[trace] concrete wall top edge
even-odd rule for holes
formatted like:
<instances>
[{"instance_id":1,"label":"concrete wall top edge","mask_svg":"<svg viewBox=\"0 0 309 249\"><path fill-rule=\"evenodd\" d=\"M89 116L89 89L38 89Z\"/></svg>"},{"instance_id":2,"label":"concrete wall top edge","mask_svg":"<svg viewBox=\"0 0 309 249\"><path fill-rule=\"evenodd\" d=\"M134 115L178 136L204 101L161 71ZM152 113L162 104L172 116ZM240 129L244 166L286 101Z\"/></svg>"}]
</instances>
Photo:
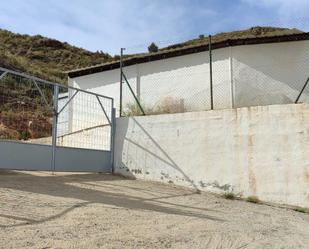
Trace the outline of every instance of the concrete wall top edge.
<instances>
[{"instance_id":1,"label":"concrete wall top edge","mask_svg":"<svg viewBox=\"0 0 309 249\"><path fill-rule=\"evenodd\" d=\"M214 116L223 115L229 113L233 113L237 112L238 113L254 111L259 111L257 110L263 111L267 110L274 111L278 110L278 111L282 112L282 108L285 107L291 109L298 108L301 106L304 112L309 114L309 103L301 103L297 104L291 104L277 105L257 106L245 107L224 109L214 110L197 111L191 112L178 113L158 114L142 116L119 117L118 116L117 120L123 120L132 118L137 119L150 119L152 118L157 119L160 117L164 117L165 121L168 118L173 119L173 117L177 117L182 116L186 119L194 118L195 119L199 117L204 117L205 115L210 116Z\"/></svg>"}]
</instances>

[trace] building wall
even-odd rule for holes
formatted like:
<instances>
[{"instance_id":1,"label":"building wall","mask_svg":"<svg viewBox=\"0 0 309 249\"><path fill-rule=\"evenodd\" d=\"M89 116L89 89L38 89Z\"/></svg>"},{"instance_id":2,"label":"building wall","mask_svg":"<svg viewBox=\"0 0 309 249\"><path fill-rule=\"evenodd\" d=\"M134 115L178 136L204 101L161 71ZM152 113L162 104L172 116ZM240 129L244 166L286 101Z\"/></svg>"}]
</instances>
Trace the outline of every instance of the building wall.
<instances>
[{"instance_id":1,"label":"building wall","mask_svg":"<svg viewBox=\"0 0 309 249\"><path fill-rule=\"evenodd\" d=\"M309 75L309 41L299 41L297 42L290 42L271 44L233 47L231 52L233 81L235 101L235 107L262 105L294 103L300 91ZM301 101L309 101L309 86L305 91Z\"/></svg>"},{"instance_id":2,"label":"building wall","mask_svg":"<svg viewBox=\"0 0 309 249\"><path fill-rule=\"evenodd\" d=\"M111 132L109 123L112 118L112 99L110 99L99 96L81 91L76 92L76 90L70 88L66 99L59 99L58 104L58 111L62 110L58 118L58 123L57 144L60 146L86 148L84 149L110 150ZM68 100L70 104L67 104Z\"/></svg>"},{"instance_id":3,"label":"building wall","mask_svg":"<svg viewBox=\"0 0 309 249\"><path fill-rule=\"evenodd\" d=\"M309 75L309 41L298 41L296 42L289 42L231 47L213 50L213 77L214 105L215 109L260 105L293 103ZM209 52L204 52L125 67L124 71L134 91L147 109L157 109L167 99L173 100L177 103L183 103L184 111L197 111L210 109L209 66ZM70 85L109 96L115 98L115 106L119 111L119 82L120 76L119 69L69 79ZM126 85L123 85L123 105L125 110L126 105L135 102ZM305 92L303 100L309 102L309 87Z\"/></svg>"},{"instance_id":4,"label":"building wall","mask_svg":"<svg viewBox=\"0 0 309 249\"><path fill-rule=\"evenodd\" d=\"M118 118L116 122L115 153L115 172L127 176L143 179L175 184L210 191L217 193L232 192L243 197L250 196L255 196L264 201L305 207L309 208L309 104L276 105L223 110L147 116L142 117Z\"/></svg>"},{"instance_id":5,"label":"building wall","mask_svg":"<svg viewBox=\"0 0 309 249\"><path fill-rule=\"evenodd\" d=\"M64 108L63 110L58 117L57 131L57 135L60 136L69 132L69 108ZM58 103L58 110L61 110L65 105L68 102L69 98L68 93L61 93L59 94Z\"/></svg>"},{"instance_id":6,"label":"building wall","mask_svg":"<svg viewBox=\"0 0 309 249\"><path fill-rule=\"evenodd\" d=\"M209 66L209 56L208 52L204 52L194 54L146 63L125 67L123 70L130 84L146 109L156 109L167 99L171 99L175 101L183 101L185 111L202 110L206 110L210 109ZM119 84L120 74L119 69L108 71L89 75L75 78L69 80L69 84L73 86L106 95L114 98L117 111L119 111ZM227 108L231 106L231 98L229 80L230 75L229 68L228 48L216 50L213 56L213 71L218 72L217 76L214 80L214 96L220 95L224 95L224 98L215 98L215 106L222 108ZM123 105L125 110L127 104L135 102L126 84L123 84Z\"/></svg>"}]
</instances>

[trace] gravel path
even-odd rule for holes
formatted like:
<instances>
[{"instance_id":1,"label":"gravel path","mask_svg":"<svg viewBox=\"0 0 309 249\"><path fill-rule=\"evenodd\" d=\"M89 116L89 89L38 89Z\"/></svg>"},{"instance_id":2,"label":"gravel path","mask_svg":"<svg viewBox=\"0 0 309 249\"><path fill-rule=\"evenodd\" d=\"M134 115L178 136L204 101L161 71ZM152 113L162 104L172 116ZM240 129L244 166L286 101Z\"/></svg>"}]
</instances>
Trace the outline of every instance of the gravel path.
<instances>
[{"instance_id":1,"label":"gravel path","mask_svg":"<svg viewBox=\"0 0 309 249\"><path fill-rule=\"evenodd\" d=\"M227 200L208 193L196 194L189 190L156 183L130 180L114 176L98 174L61 174L18 172L0 172L0 248L116 248L188 248L192 249L201 248L309 248L309 215L289 210L249 203L242 201Z\"/></svg>"}]
</instances>

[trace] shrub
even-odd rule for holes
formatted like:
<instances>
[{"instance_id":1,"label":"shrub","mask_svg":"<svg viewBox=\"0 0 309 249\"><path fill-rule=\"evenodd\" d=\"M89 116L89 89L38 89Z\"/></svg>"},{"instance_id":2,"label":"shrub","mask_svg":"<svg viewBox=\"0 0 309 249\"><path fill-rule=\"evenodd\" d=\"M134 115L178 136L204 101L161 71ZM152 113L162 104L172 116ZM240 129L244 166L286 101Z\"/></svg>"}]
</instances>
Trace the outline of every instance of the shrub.
<instances>
[{"instance_id":1,"label":"shrub","mask_svg":"<svg viewBox=\"0 0 309 249\"><path fill-rule=\"evenodd\" d=\"M146 115L156 115L160 114L177 113L182 113L186 111L184 106L184 102L183 99L177 99L170 97L165 97L154 107L153 108L145 107L145 104L141 103L142 106ZM137 103L127 103L125 109L124 113L123 111L124 116L139 116L143 115Z\"/></svg>"},{"instance_id":2,"label":"shrub","mask_svg":"<svg viewBox=\"0 0 309 249\"><path fill-rule=\"evenodd\" d=\"M236 197L234 193L232 192L225 192L224 194L224 198L227 199L234 200Z\"/></svg>"},{"instance_id":3,"label":"shrub","mask_svg":"<svg viewBox=\"0 0 309 249\"><path fill-rule=\"evenodd\" d=\"M299 207L292 210L303 213L307 213L306 212L304 208L301 208Z\"/></svg>"},{"instance_id":4,"label":"shrub","mask_svg":"<svg viewBox=\"0 0 309 249\"><path fill-rule=\"evenodd\" d=\"M27 140L29 138L29 134L28 131L24 130L20 132L20 139L23 140Z\"/></svg>"},{"instance_id":5,"label":"shrub","mask_svg":"<svg viewBox=\"0 0 309 249\"><path fill-rule=\"evenodd\" d=\"M156 114L175 113L181 113L185 112L184 103L183 99L177 99L170 97L165 97L158 105L158 106L154 108L153 113Z\"/></svg>"},{"instance_id":6,"label":"shrub","mask_svg":"<svg viewBox=\"0 0 309 249\"><path fill-rule=\"evenodd\" d=\"M255 196L250 196L246 198L246 201L253 203L258 203L261 201Z\"/></svg>"},{"instance_id":7,"label":"shrub","mask_svg":"<svg viewBox=\"0 0 309 249\"><path fill-rule=\"evenodd\" d=\"M138 105L136 104L138 103L127 103L125 109L125 111L123 111L123 115L126 116L139 116L143 115L143 114L140 109ZM141 103L142 107L144 106Z\"/></svg>"}]
</instances>

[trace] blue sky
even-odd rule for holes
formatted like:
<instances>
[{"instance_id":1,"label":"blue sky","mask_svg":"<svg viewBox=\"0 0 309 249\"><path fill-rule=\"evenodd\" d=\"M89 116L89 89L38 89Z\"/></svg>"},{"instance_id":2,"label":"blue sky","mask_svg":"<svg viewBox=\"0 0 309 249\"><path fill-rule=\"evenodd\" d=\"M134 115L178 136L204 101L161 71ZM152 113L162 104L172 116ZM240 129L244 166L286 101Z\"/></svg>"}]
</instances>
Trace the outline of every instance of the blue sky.
<instances>
[{"instance_id":1,"label":"blue sky","mask_svg":"<svg viewBox=\"0 0 309 249\"><path fill-rule=\"evenodd\" d=\"M196 37L200 34L206 34L240 29L258 25L297 27L309 31L309 19L306 14L309 9L309 0L183 0L10 0L1 2L0 9L0 27L14 32L30 34L38 34L68 42L76 46L85 48L92 51L102 50L111 54L119 53L120 47L126 47L128 53L144 51L150 42L154 41L160 46L183 41Z\"/></svg>"}]
</instances>

